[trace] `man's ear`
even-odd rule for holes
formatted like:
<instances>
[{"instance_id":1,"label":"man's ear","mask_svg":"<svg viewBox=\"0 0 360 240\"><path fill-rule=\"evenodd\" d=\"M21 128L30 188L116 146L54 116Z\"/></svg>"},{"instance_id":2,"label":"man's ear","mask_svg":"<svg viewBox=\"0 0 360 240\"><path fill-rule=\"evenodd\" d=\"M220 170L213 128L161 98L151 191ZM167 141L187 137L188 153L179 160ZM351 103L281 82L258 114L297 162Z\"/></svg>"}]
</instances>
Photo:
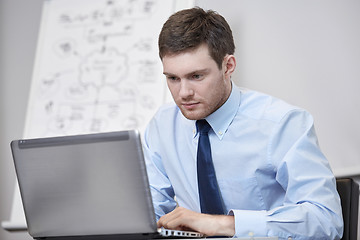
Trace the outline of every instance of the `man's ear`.
<instances>
[{"instance_id":1,"label":"man's ear","mask_svg":"<svg viewBox=\"0 0 360 240\"><path fill-rule=\"evenodd\" d=\"M227 55L224 57L223 66L224 74L225 78L230 78L236 67L236 59L234 55Z\"/></svg>"}]
</instances>

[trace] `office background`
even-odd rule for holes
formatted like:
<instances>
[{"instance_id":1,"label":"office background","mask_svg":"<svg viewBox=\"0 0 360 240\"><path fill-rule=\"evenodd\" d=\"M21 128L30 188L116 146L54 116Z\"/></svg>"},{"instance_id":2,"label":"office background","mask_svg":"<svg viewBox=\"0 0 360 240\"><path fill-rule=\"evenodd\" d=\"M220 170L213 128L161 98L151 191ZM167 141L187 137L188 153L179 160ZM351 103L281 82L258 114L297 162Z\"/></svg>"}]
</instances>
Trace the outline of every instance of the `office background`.
<instances>
[{"instance_id":1,"label":"office background","mask_svg":"<svg viewBox=\"0 0 360 240\"><path fill-rule=\"evenodd\" d=\"M195 0L196 5L209 9L213 9L224 15L232 27L237 48L236 55L239 64L233 79L237 84L271 94L308 109L314 116L321 146L325 153L340 163L347 163L351 167L350 158L354 165L353 169L337 170L340 175L360 175L359 165L360 161L359 147L360 143L360 98L357 93L360 88L360 31L360 2L356 0L296 0L292 1L282 0L222 0ZM0 221L7 221L10 217L15 180L15 175L9 145L12 139L21 138L23 133L40 22L43 0L0 0L0 169ZM10 233L0 228L0 240L21 239L31 239L25 232Z\"/></svg>"}]
</instances>

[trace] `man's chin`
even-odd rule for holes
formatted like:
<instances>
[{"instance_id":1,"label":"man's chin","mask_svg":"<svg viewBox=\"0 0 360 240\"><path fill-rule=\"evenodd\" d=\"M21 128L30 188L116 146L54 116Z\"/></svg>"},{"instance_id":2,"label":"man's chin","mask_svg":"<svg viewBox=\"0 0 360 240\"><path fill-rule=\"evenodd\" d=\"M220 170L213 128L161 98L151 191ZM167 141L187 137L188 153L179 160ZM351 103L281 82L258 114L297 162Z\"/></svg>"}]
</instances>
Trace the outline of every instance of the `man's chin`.
<instances>
[{"instance_id":1,"label":"man's chin","mask_svg":"<svg viewBox=\"0 0 360 240\"><path fill-rule=\"evenodd\" d=\"M182 109L181 110L181 111L184 117L190 120L195 120L204 119L206 117L205 114L202 114L196 111L190 111Z\"/></svg>"}]
</instances>

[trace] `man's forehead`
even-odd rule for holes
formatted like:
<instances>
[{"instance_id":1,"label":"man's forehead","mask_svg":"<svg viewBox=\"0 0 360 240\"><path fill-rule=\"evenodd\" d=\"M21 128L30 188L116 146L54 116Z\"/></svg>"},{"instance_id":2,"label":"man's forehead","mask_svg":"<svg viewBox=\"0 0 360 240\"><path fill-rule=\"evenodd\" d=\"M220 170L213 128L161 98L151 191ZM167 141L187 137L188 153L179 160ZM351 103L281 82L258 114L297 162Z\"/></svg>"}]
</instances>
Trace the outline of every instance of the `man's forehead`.
<instances>
[{"instance_id":1,"label":"man's forehead","mask_svg":"<svg viewBox=\"0 0 360 240\"><path fill-rule=\"evenodd\" d=\"M217 65L213 59L207 56L194 54L184 54L182 55L177 55L170 57L165 57L163 60L163 73L166 75L174 75L178 76L187 75L194 73L200 73L200 72L204 73L209 72L212 68L217 68Z\"/></svg>"}]
</instances>

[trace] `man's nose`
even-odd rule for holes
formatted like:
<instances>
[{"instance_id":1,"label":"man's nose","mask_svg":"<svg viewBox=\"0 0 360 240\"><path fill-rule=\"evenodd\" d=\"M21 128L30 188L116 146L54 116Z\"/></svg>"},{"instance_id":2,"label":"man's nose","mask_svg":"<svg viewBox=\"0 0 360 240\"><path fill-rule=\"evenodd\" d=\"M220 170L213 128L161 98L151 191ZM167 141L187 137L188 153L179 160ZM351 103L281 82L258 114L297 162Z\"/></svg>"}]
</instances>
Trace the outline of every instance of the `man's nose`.
<instances>
[{"instance_id":1,"label":"man's nose","mask_svg":"<svg viewBox=\"0 0 360 240\"><path fill-rule=\"evenodd\" d=\"M180 85L179 96L182 98L187 98L193 95L194 93L194 91L190 82L186 80L182 80Z\"/></svg>"}]
</instances>

